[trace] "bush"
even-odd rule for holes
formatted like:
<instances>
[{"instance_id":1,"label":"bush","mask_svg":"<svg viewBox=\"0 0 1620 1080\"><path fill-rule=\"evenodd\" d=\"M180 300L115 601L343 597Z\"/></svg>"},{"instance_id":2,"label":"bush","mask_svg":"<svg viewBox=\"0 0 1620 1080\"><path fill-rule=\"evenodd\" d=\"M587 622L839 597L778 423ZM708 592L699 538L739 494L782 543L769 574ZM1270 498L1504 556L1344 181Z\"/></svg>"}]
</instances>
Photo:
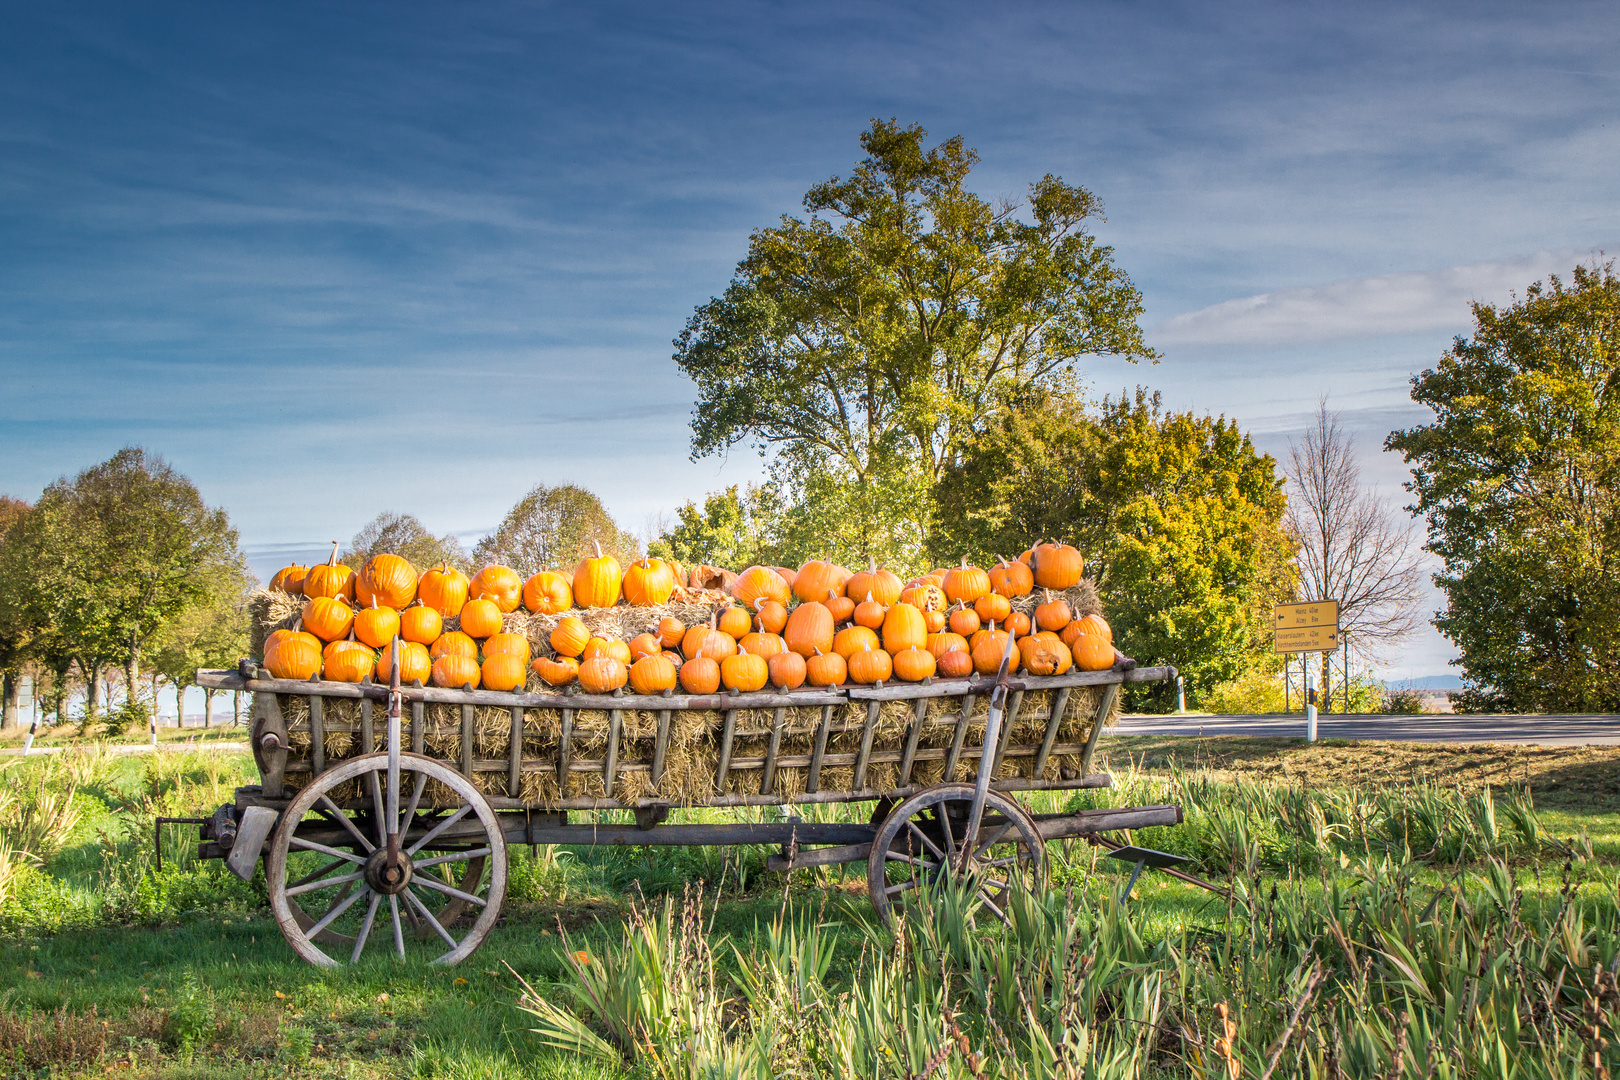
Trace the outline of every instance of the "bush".
<instances>
[{"instance_id":1,"label":"bush","mask_svg":"<svg viewBox=\"0 0 1620 1080\"><path fill-rule=\"evenodd\" d=\"M1252 667L1236 679L1216 686L1198 701L1198 707L1202 710L1218 714L1260 714L1285 712L1286 699L1280 673L1258 667Z\"/></svg>"},{"instance_id":2,"label":"bush","mask_svg":"<svg viewBox=\"0 0 1620 1080\"><path fill-rule=\"evenodd\" d=\"M132 731L143 731L149 727L152 715L152 708L138 698L129 698L115 708L107 711L100 716L106 737L116 738Z\"/></svg>"},{"instance_id":3,"label":"bush","mask_svg":"<svg viewBox=\"0 0 1620 1080\"><path fill-rule=\"evenodd\" d=\"M1386 689L1381 710L1387 714L1411 715L1422 714L1428 711L1425 699L1417 690L1409 688Z\"/></svg>"}]
</instances>

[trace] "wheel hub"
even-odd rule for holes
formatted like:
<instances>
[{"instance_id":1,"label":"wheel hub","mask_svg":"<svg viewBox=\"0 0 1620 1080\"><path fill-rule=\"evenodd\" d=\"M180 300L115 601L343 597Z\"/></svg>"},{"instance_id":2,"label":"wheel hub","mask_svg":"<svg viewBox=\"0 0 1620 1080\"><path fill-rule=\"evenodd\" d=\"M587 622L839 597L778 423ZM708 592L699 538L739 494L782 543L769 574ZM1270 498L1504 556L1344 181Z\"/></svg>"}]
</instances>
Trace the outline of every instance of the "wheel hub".
<instances>
[{"instance_id":1,"label":"wheel hub","mask_svg":"<svg viewBox=\"0 0 1620 1080\"><path fill-rule=\"evenodd\" d=\"M410 859L401 854L391 863L386 849L378 848L368 857L363 871L366 882L375 891L384 895L397 895L403 893L411 882L412 870Z\"/></svg>"}]
</instances>

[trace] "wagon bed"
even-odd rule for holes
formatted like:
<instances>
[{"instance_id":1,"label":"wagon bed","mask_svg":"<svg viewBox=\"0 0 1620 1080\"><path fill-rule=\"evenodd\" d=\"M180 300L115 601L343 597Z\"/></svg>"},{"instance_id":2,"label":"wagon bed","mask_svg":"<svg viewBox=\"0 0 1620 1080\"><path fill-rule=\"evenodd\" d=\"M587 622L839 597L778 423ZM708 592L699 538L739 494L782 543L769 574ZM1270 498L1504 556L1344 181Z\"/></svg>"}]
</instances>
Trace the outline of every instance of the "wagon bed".
<instances>
[{"instance_id":1,"label":"wagon bed","mask_svg":"<svg viewBox=\"0 0 1620 1080\"><path fill-rule=\"evenodd\" d=\"M200 670L199 686L254 692L251 746L263 783L238 789L235 800L202 825L200 855L221 858L246 877L264 855L273 909L290 944L312 963L337 963L322 947L362 951L384 897L392 915L396 951L405 954L400 911L422 936L451 946L437 961L453 964L471 953L493 927L505 889L505 843L628 846L760 844L778 848L768 865L779 870L866 860L875 906L886 916L926 865L930 874L983 862L1002 892L980 892L994 911L1017 871L1038 878L1046 840L1180 822L1180 807L1157 805L1031 816L1010 793L1108 787L1112 777L1090 771L1100 736L1123 684L1174 679L1175 668L1120 665L1104 671L962 679L747 694L659 695L518 692L275 679L245 660L234 670ZM715 712L713 792L690 798L660 796L678 715ZM798 820L691 824L665 823L671 809L802 805L875 802L869 823ZM461 724L453 758L429 754L427 708L453 706ZM1059 741L1062 723L1076 690L1101 692L1082 740ZM481 755L476 710L507 713L504 756ZM764 753L737 754L739 715L771 715ZM891 747L875 745L883 709L909 705L910 718ZM574 721L583 713L606 713L607 731L586 757ZM571 811L631 810L634 825L569 821ZM342 888L321 917L306 916L295 897ZM362 923L348 937L336 931L345 912L366 894L373 898ZM323 876L291 874L304 852L334 859ZM625 738L625 719L632 714L657 718L643 740ZM535 720L557 738L548 753L531 753ZM525 798L524 789L537 775L555 783L555 794ZM784 732L809 738L808 752L783 752ZM925 722L930 708L953 706L955 723ZM280 702L290 697L308 709L291 725ZM326 714L340 705L358 715L338 726ZM781 781L786 770L799 770L803 788L789 790ZM950 738L921 746L925 725ZM849 784L824 784L831 770L846 770ZM918 779L919 768L943 768L935 783ZM355 754L338 757L329 748L337 737ZM1014 741L1019 721L1040 739ZM461 938L451 931L464 916L476 916ZM412 771L417 779L408 797L401 776ZM602 787L600 796L575 790L586 782ZM1046 715L1019 716L1035 700ZM446 903L430 912L418 893ZM828 749L839 735L855 749ZM896 863L914 879L895 883ZM974 783L953 782L959 771L971 773ZM982 730L974 710L986 705ZM874 782L877 770L895 781Z\"/></svg>"}]
</instances>

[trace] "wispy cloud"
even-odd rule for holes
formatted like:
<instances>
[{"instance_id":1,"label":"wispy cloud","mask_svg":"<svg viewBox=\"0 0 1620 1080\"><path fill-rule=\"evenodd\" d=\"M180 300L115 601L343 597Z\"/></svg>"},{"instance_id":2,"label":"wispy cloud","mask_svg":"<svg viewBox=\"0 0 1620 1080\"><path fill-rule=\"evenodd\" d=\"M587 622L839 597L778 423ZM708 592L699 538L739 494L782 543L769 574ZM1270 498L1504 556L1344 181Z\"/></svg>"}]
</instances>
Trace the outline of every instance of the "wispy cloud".
<instances>
[{"instance_id":1,"label":"wispy cloud","mask_svg":"<svg viewBox=\"0 0 1620 1080\"><path fill-rule=\"evenodd\" d=\"M1309 344L1446 331L1463 331L1469 325L1471 301L1501 303L1533 281L1570 269L1599 255L1596 250L1564 249L1431 271L1386 274L1354 278L1325 285L1288 288L1232 300L1166 319L1149 330L1150 339L1156 346L1264 346Z\"/></svg>"}]
</instances>

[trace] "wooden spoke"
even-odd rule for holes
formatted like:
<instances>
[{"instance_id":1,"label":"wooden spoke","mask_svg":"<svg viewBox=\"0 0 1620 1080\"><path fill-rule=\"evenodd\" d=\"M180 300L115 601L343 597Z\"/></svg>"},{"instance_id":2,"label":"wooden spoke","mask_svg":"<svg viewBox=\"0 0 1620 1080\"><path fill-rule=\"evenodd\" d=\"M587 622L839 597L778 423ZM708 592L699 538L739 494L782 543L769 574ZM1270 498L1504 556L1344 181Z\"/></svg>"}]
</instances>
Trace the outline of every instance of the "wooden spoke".
<instances>
[{"instance_id":1,"label":"wooden spoke","mask_svg":"<svg viewBox=\"0 0 1620 1080\"><path fill-rule=\"evenodd\" d=\"M908 830L918 838L935 855L936 859L943 860L948 857L945 852L941 851L927 835L918 827L914 821L908 819L906 823Z\"/></svg>"},{"instance_id":2,"label":"wooden spoke","mask_svg":"<svg viewBox=\"0 0 1620 1080\"><path fill-rule=\"evenodd\" d=\"M486 904L485 900L476 896L461 891L429 875L418 878L413 878L413 884L425 887L453 897L462 901L482 907Z\"/></svg>"},{"instance_id":3,"label":"wooden spoke","mask_svg":"<svg viewBox=\"0 0 1620 1080\"><path fill-rule=\"evenodd\" d=\"M351 964L358 962L374 923L375 917L382 898L381 894L373 893L360 929L356 935L355 944L350 959Z\"/></svg>"},{"instance_id":4,"label":"wooden spoke","mask_svg":"<svg viewBox=\"0 0 1620 1080\"><path fill-rule=\"evenodd\" d=\"M343 827L361 846L364 851L368 854L377 848L362 834L347 815L343 813L329 797L323 794L318 801L329 812L328 817Z\"/></svg>"},{"instance_id":5,"label":"wooden spoke","mask_svg":"<svg viewBox=\"0 0 1620 1080\"><path fill-rule=\"evenodd\" d=\"M304 838L293 836L290 840L291 846L304 850L315 851L342 860L358 864L363 864L365 860L351 853L345 852Z\"/></svg>"},{"instance_id":6,"label":"wooden spoke","mask_svg":"<svg viewBox=\"0 0 1620 1080\"><path fill-rule=\"evenodd\" d=\"M441 821L415 844L407 849L407 854L414 856L421 849L444 831L461 820L473 809L471 805L464 805L453 814Z\"/></svg>"},{"instance_id":7,"label":"wooden spoke","mask_svg":"<svg viewBox=\"0 0 1620 1080\"><path fill-rule=\"evenodd\" d=\"M490 855L492 849L487 846L466 851L449 853L422 860L413 861L413 868L419 870L443 864L462 862L484 857Z\"/></svg>"},{"instance_id":8,"label":"wooden spoke","mask_svg":"<svg viewBox=\"0 0 1620 1080\"><path fill-rule=\"evenodd\" d=\"M289 889L300 886L323 876L340 867L351 864L349 859L335 859L320 869L289 884Z\"/></svg>"},{"instance_id":9,"label":"wooden spoke","mask_svg":"<svg viewBox=\"0 0 1620 1080\"><path fill-rule=\"evenodd\" d=\"M335 902L325 915L311 928L310 937L316 936L351 906L368 893L369 889L363 888L362 890L352 893L345 898L340 896L339 902Z\"/></svg>"},{"instance_id":10,"label":"wooden spoke","mask_svg":"<svg viewBox=\"0 0 1620 1080\"><path fill-rule=\"evenodd\" d=\"M341 876L288 887L284 893L289 896L301 895L335 886L341 884L348 884L358 880L363 876L360 871Z\"/></svg>"},{"instance_id":11,"label":"wooden spoke","mask_svg":"<svg viewBox=\"0 0 1620 1080\"><path fill-rule=\"evenodd\" d=\"M393 939L397 956L401 959L405 959L405 950L397 896L390 895L389 900L392 919Z\"/></svg>"},{"instance_id":12,"label":"wooden spoke","mask_svg":"<svg viewBox=\"0 0 1620 1080\"><path fill-rule=\"evenodd\" d=\"M445 942L452 950L456 948L458 943L417 897L412 890L408 889L404 894L408 902Z\"/></svg>"}]
</instances>

